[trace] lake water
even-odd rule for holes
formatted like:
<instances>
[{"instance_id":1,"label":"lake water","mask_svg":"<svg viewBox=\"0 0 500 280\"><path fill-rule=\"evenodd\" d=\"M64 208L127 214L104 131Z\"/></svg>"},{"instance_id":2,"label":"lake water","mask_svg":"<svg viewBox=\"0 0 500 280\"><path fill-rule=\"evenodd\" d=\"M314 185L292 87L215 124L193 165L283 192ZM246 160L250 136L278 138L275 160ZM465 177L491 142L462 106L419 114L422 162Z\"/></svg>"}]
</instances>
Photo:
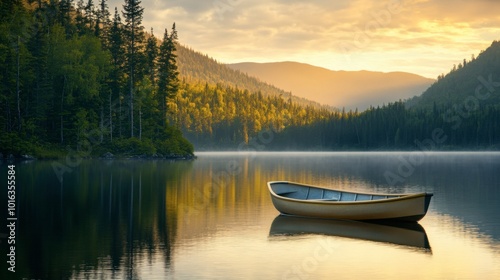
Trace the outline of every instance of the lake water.
<instances>
[{"instance_id":1,"label":"lake water","mask_svg":"<svg viewBox=\"0 0 500 280\"><path fill-rule=\"evenodd\" d=\"M393 152L357 153L198 153L198 160L188 162L115 160L111 161L84 161L67 171L60 182L50 161L16 163L16 197L17 209L16 254L16 273L7 272L6 256L8 252L6 226L1 229L2 279L304 279L500 279L500 153L399 153ZM286 180L347 190L375 192L434 192L428 214L419 223L410 226L281 217L271 203L266 183L272 180ZM6 225L6 192L2 196L1 222ZM6 183L7 165L4 161L0 166L0 181Z\"/></svg>"}]
</instances>

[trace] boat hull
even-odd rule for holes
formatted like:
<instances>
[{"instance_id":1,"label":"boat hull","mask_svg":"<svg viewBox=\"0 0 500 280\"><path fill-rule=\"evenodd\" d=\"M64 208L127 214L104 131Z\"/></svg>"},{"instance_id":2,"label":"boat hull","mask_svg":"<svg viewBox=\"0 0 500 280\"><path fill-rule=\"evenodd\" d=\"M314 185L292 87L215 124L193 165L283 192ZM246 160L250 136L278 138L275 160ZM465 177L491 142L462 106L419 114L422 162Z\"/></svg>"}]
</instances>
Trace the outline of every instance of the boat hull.
<instances>
[{"instance_id":1,"label":"boat hull","mask_svg":"<svg viewBox=\"0 0 500 280\"><path fill-rule=\"evenodd\" d=\"M384 199L361 201L325 201L317 200L297 199L281 196L274 192L273 188L273 184L291 184L295 187L299 186L308 187L313 187L310 186L286 182L269 182L268 184L274 206L281 213L287 215L334 219L365 220L387 220L418 221L424 217L428 208L432 194L426 193L422 193L396 196L392 195L389 199Z\"/></svg>"}]
</instances>

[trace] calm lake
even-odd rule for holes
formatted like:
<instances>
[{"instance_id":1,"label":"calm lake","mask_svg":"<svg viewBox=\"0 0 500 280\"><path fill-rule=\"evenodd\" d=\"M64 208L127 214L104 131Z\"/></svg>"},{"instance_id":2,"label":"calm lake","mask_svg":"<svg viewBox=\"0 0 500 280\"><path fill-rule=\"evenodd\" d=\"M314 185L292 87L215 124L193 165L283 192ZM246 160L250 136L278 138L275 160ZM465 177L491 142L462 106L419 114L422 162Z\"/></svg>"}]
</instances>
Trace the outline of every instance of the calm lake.
<instances>
[{"instance_id":1,"label":"calm lake","mask_svg":"<svg viewBox=\"0 0 500 280\"><path fill-rule=\"evenodd\" d=\"M6 256L8 252L6 222L7 193L2 194L1 234L2 279L334 279L500 279L500 152L441 152L429 153L415 152L249 153L238 152L214 153L197 153L198 159L191 161L87 160L65 172L62 182L57 177L51 161L15 162L17 215L16 248L16 273L7 272ZM434 192L428 214L417 224L407 225L292 218L280 216L271 203L266 181L285 180L355 191L394 193L399 192ZM7 179L7 162L0 163L0 180L4 186Z\"/></svg>"}]
</instances>

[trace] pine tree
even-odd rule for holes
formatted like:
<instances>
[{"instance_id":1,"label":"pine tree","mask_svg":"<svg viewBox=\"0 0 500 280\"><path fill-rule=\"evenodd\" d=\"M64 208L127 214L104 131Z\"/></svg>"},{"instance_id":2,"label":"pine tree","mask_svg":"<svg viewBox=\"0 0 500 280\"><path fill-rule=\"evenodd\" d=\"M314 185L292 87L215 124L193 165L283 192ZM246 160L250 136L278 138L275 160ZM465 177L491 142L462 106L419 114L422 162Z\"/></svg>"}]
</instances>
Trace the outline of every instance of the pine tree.
<instances>
[{"instance_id":1,"label":"pine tree","mask_svg":"<svg viewBox=\"0 0 500 280\"><path fill-rule=\"evenodd\" d=\"M110 18L110 14L107 3L107 0L101 0L100 5L99 3L99 8L96 12L96 21L95 30L94 32L95 36L101 38L101 42L102 42L104 47L107 48L107 35L111 23Z\"/></svg>"},{"instance_id":2,"label":"pine tree","mask_svg":"<svg viewBox=\"0 0 500 280\"><path fill-rule=\"evenodd\" d=\"M178 36L175 23L173 23L172 30L169 39L169 53L170 51L169 60L170 60L169 67L170 65L169 74L170 72L169 78L168 91L167 98L171 98L175 97L178 91L179 87L179 73L177 63L177 57L176 53L177 49L176 47L178 38Z\"/></svg>"},{"instance_id":3,"label":"pine tree","mask_svg":"<svg viewBox=\"0 0 500 280\"><path fill-rule=\"evenodd\" d=\"M125 53L123 33L122 24L120 16L116 7L115 6L115 11L114 16L108 35L108 46L111 56L112 61L111 62L112 68L110 76L110 85L111 93L114 97L119 99L119 118L118 127L119 137L122 137L122 110L121 106L122 104L121 83L123 79L125 62ZM113 136L112 115L109 119L111 120L110 136L111 142ZM110 107L110 116L112 114L112 110Z\"/></svg>"},{"instance_id":4,"label":"pine tree","mask_svg":"<svg viewBox=\"0 0 500 280\"><path fill-rule=\"evenodd\" d=\"M71 20L71 14L72 4L73 0L61 0L59 3L59 7L58 20L60 24L64 27L66 31L66 35L68 38L72 36L73 30Z\"/></svg>"},{"instance_id":5,"label":"pine tree","mask_svg":"<svg viewBox=\"0 0 500 280\"><path fill-rule=\"evenodd\" d=\"M84 0L79 0L77 3L76 10L75 23L78 34L81 35L86 34L88 29L87 28L87 21L85 13L85 9L86 7L83 1Z\"/></svg>"},{"instance_id":6,"label":"pine tree","mask_svg":"<svg viewBox=\"0 0 500 280\"><path fill-rule=\"evenodd\" d=\"M84 9L85 13L85 20L88 30L94 30L94 26L96 21L96 14L95 7L93 1L94 0L88 0L86 5Z\"/></svg>"},{"instance_id":7,"label":"pine tree","mask_svg":"<svg viewBox=\"0 0 500 280\"><path fill-rule=\"evenodd\" d=\"M153 28L151 28L151 33L147 40L145 53L146 51L146 73L153 87L155 86L156 82L156 77L157 73L156 69L157 63L158 51L157 40L153 33Z\"/></svg>"},{"instance_id":8,"label":"pine tree","mask_svg":"<svg viewBox=\"0 0 500 280\"><path fill-rule=\"evenodd\" d=\"M125 0L125 5L123 5L123 14L125 22L125 37L128 44L126 52L129 71L129 93L130 115L130 125L131 129L130 133L131 137L134 137L134 84L136 77L137 71L136 67L138 63L139 58L144 35L143 27L141 26L144 8L140 7L141 1L137 0Z\"/></svg>"},{"instance_id":9,"label":"pine tree","mask_svg":"<svg viewBox=\"0 0 500 280\"><path fill-rule=\"evenodd\" d=\"M177 55L175 54L177 41L178 37L174 22L170 36L166 28L165 31L162 43L160 46L160 53L158 61L159 65L158 70L158 95L160 99L160 103L163 122L162 126L166 126L167 113L166 110L166 101L176 96L179 88L179 80L178 76L179 74L176 61Z\"/></svg>"}]
</instances>

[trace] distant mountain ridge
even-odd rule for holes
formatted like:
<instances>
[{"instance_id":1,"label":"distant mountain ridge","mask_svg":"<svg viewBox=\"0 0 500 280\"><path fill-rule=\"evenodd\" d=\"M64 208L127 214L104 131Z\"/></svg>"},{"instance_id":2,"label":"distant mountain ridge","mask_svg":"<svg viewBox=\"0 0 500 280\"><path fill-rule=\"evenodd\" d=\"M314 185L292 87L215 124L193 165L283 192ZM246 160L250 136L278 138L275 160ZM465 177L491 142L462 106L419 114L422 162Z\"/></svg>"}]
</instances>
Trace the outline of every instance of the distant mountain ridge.
<instances>
[{"instance_id":1,"label":"distant mountain ridge","mask_svg":"<svg viewBox=\"0 0 500 280\"><path fill-rule=\"evenodd\" d=\"M187 82L198 82L207 83L213 85L219 84L236 88L247 90L251 93L261 92L263 96L281 96L287 100L306 106L312 106L318 108L324 108L335 109L310 99L297 96L276 86L231 68L224 64L218 62L214 59L208 56L181 45L177 45L177 63L181 79L186 79Z\"/></svg>"},{"instance_id":2,"label":"distant mountain ridge","mask_svg":"<svg viewBox=\"0 0 500 280\"><path fill-rule=\"evenodd\" d=\"M258 78L263 81L290 92L294 95L321 103L340 108L365 110L371 106L376 106L400 100L407 99L420 94L430 86L435 80L427 78L414 74L402 72L391 72L387 73L368 71L335 71L307 64L294 62L257 63L244 62L233 64L226 64L231 68Z\"/></svg>"}]
</instances>

